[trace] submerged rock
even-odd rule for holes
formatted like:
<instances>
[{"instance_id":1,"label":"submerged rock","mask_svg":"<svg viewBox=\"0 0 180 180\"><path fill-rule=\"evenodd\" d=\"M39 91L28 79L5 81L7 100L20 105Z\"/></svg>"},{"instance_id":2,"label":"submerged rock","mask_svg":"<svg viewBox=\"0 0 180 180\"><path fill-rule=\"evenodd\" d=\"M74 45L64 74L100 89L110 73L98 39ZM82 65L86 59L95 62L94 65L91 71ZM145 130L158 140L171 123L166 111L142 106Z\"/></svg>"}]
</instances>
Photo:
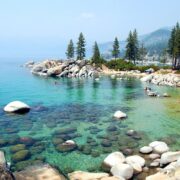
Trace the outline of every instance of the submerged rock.
<instances>
[{"instance_id":1,"label":"submerged rock","mask_svg":"<svg viewBox=\"0 0 180 180\"><path fill-rule=\"evenodd\" d=\"M12 155L12 160L15 162L23 161L23 160L27 159L30 154L28 150L21 150Z\"/></svg>"},{"instance_id":2,"label":"submerged rock","mask_svg":"<svg viewBox=\"0 0 180 180\"><path fill-rule=\"evenodd\" d=\"M77 131L77 128L71 127L69 128L65 128L56 130L54 134L61 135L59 134L64 134L73 133Z\"/></svg>"},{"instance_id":3,"label":"submerged rock","mask_svg":"<svg viewBox=\"0 0 180 180\"><path fill-rule=\"evenodd\" d=\"M133 136L137 134L137 132L136 131L131 129L132 130L128 130L126 133L126 135L131 136Z\"/></svg>"},{"instance_id":4,"label":"submerged rock","mask_svg":"<svg viewBox=\"0 0 180 180\"><path fill-rule=\"evenodd\" d=\"M20 101L14 101L10 103L5 106L4 109L5 112L14 113L24 113L29 112L30 108L31 107L26 104Z\"/></svg>"},{"instance_id":5,"label":"submerged rock","mask_svg":"<svg viewBox=\"0 0 180 180\"><path fill-rule=\"evenodd\" d=\"M165 93L164 92L163 97L169 97L171 96L167 93Z\"/></svg>"},{"instance_id":6,"label":"submerged rock","mask_svg":"<svg viewBox=\"0 0 180 180\"><path fill-rule=\"evenodd\" d=\"M23 144L19 144L15 145L11 147L10 146L10 151L13 153L15 153L21 150L24 150L25 149L25 145Z\"/></svg>"},{"instance_id":7,"label":"submerged rock","mask_svg":"<svg viewBox=\"0 0 180 180\"><path fill-rule=\"evenodd\" d=\"M117 111L114 113L114 117L119 119L126 118L128 116L126 114L121 111Z\"/></svg>"},{"instance_id":8,"label":"submerged rock","mask_svg":"<svg viewBox=\"0 0 180 180\"><path fill-rule=\"evenodd\" d=\"M56 149L61 152L67 152L75 150L77 147L77 146L75 142L71 140L68 140L63 143L58 145L57 145Z\"/></svg>"}]
</instances>

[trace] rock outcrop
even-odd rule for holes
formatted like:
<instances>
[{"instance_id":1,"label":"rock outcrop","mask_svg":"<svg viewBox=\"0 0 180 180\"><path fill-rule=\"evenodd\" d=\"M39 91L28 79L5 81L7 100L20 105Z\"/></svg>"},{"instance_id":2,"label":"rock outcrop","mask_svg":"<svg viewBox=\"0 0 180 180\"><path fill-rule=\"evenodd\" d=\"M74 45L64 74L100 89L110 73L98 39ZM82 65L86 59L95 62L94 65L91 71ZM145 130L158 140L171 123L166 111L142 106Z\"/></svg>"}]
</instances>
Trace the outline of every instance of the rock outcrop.
<instances>
[{"instance_id":1,"label":"rock outcrop","mask_svg":"<svg viewBox=\"0 0 180 180\"><path fill-rule=\"evenodd\" d=\"M26 63L25 67L27 67L31 69L32 74L33 74L46 77L50 76L55 77L70 77L68 78L75 77L91 77L99 73L99 69L96 68L90 64L89 63L88 61L84 60L68 60L64 61L58 60L46 60L41 62L35 63L32 62Z\"/></svg>"},{"instance_id":2,"label":"rock outcrop","mask_svg":"<svg viewBox=\"0 0 180 180\"><path fill-rule=\"evenodd\" d=\"M49 165L47 164L48 165L44 164L46 165L31 166L26 168L26 169L19 172L15 172L14 175L16 179L17 180L40 180L44 179L49 180L66 180L66 178L62 175L55 169Z\"/></svg>"},{"instance_id":3,"label":"rock outcrop","mask_svg":"<svg viewBox=\"0 0 180 180\"><path fill-rule=\"evenodd\" d=\"M180 75L171 73L166 74L162 74L154 73L155 74L151 74L146 76L142 78L141 77L141 81L145 82L149 82L157 85L164 85L171 86L180 87Z\"/></svg>"}]
</instances>

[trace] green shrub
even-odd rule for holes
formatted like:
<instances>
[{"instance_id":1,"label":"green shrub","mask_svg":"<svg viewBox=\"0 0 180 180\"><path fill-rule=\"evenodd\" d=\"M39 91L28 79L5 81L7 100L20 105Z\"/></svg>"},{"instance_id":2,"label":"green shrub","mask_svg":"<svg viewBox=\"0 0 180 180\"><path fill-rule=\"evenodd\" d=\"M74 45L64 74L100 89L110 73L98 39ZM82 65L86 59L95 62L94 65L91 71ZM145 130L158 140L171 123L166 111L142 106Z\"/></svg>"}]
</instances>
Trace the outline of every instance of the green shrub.
<instances>
[{"instance_id":1,"label":"green shrub","mask_svg":"<svg viewBox=\"0 0 180 180\"><path fill-rule=\"evenodd\" d=\"M109 69L119 70L123 71L124 70L132 70L136 69L136 67L133 63L125 61L122 59L115 59L117 60L112 60L107 62L106 65Z\"/></svg>"},{"instance_id":2,"label":"green shrub","mask_svg":"<svg viewBox=\"0 0 180 180\"><path fill-rule=\"evenodd\" d=\"M179 74L180 74L180 70L178 70L174 73Z\"/></svg>"},{"instance_id":3,"label":"green shrub","mask_svg":"<svg viewBox=\"0 0 180 180\"><path fill-rule=\"evenodd\" d=\"M144 72L149 69L151 68L155 70L156 71L157 71L161 68L160 67L153 65L150 65L146 66L136 66L136 69L140 71L140 72Z\"/></svg>"}]
</instances>

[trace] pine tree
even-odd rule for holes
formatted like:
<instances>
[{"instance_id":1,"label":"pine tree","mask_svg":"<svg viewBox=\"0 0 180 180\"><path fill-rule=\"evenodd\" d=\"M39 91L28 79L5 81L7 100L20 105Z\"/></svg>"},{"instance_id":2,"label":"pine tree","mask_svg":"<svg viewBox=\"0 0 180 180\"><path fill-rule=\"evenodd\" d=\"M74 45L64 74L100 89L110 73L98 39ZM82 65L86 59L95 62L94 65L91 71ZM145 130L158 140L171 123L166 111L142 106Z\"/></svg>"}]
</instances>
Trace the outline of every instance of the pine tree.
<instances>
[{"instance_id":1,"label":"pine tree","mask_svg":"<svg viewBox=\"0 0 180 180\"><path fill-rule=\"evenodd\" d=\"M71 39L68 45L66 53L67 59L71 59L74 58L74 45L72 39Z\"/></svg>"},{"instance_id":2,"label":"pine tree","mask_svg":"<svg viewBox=\"0 0 180 180\"><path fill-rule=\"evenodd\" d=\"M119 48L120 48L118 39L116 36L113 44L113 46L112 55L115 59L119 57L120 52Z\"/></svg>"},{"instance_id":3,"label":"pine tree","mask_svg":"<svg viewBox=\"0 0 180 180\"><path fill-rule=\"evenodd\" d=\"M180 69L180 30L179 23L177 23L175 27L172 29L171 36L169 40L169 44L168 51L173 60L172 65L173 65L173 69Z\"/></svg>"},{"instance_id":4,"label":"pine tree","mask_svg":"<svg viewBox=\"0 0 180 180\"><path fill-rule=\"evenodd\" d=\"M77 46L77 50L76 51L77 55L77 59L82 60L85 58L85 50L86 52L85 47L85 39L82 33L83 32L81 32L78 39Z\"/></svg>"},{"instance_id":5,"label":"pine tree","mask_svg":"<svg viewBox=\"0 0 180 180\"><path fill-rule=\"evenodd\" d=\"M135 29L133 33L134 49L134 60L133 58L134 62L135 64L135 60L139 59L139 48L138 35L136 29Z\"/></svg>"},{"instance_id":6,"label":"pine tree","mask_svg":"<svg viewBox=\"0 0 180 180\"><path fill-rule=\"evenodd\" d=\"M133 33L130 31L129 35L127 39L126 52L126 57L128 60L132 60L134 63L135 65L135 61L139 58L139 48L138 37L137 32L135 29Z\"/></svg>"},{"instance_id":7,"label":"pine tree","mask_svg":"<svg viewBox=\"0 0 180 180\"><path fill-rule=\"evenodd\" d=\"M92 62L93 63L97 64L101 62L101 57L99 49L97 42L96 41L93 47L93 51Z\"/></svg>"},{"instance_id":8,"label":"pine tree","mask_svg":"<svg viewBox=\"0 0 180 180\"><path fill-rule=\"evenodd\" d=\"M125 55L128 60L133 60L134 56L133 58L133 36L131 30L127 39L126 51L126 55Z\"/></svg>"},{"instance_id":9,"label":"pine tree","mask_svg":"<svg viewBox=\"0 0 180 180\"><path fill-rule=\"evenodd\" d=\"M139 49L139 58L142 62L143 61L147 53L147 52L146 48L145 48L143 43L142 43L140 48Z\"/></svg>"}]
</instances>

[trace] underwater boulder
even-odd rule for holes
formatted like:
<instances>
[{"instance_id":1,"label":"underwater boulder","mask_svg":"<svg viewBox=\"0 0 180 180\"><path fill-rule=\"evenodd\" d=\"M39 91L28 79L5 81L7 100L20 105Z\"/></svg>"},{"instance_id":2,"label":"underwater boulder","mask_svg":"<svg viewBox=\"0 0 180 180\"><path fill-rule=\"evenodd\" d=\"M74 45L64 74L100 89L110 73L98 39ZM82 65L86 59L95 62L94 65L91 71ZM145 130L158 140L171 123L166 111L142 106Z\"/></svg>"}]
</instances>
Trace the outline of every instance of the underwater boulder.
<instances>
[{"instance_id":1,"label":"underwater boulder","mask_svg":"<svg viewBox=\"0 0 180 180\"><path fill-rule=\"evenodd\" d=\"M26 145L27 146L31 146L35 143L35 139L34 139L30 137L20 137L19 142Z\"/></svg>"},{"instance_id":2,"label":"underwater boulder","mask_svg":"<svg viewBox=\"0 0 180 180\"><path fill-rule=\"evenodd\" d=\"M24 150L25 149L25 145L23 144L18 144L10 147L10 151L13 153L15 153L21 150Z\"/></svg>"},{"instance_id":3,"label":"underwater boulder","mask_svg":"<svg viewBox=\"0 0 180 180\"><path fill-rule=\"evenodd\" d=\"M127 115L121 111L116 111L113 116L118 119L122 119L127 117Z\"/></svg>"},{"instance_id":4,"label":"underwater boulder","mask_svg":"<svg viewBox=\"0 0 180 180\"><path fill-rule=\"evenodd\" d=\"M63 143L56 146L56 150L57 150L61 152L69 152L74 150L78 147L77 146L75 142L71 140L68 140Z\"/></svg>"},{"instance_id":5,"label":"underwater boulder","mask_svg":"<svg viewBox=\"0 0 180 180\"><path fill-rule=\"evenodd\" d=\"M13 162L17 162L22 161L28 158L30 154L28 150L21 150L12 155L12 158Z\"/></svg>"}]
</instances>

